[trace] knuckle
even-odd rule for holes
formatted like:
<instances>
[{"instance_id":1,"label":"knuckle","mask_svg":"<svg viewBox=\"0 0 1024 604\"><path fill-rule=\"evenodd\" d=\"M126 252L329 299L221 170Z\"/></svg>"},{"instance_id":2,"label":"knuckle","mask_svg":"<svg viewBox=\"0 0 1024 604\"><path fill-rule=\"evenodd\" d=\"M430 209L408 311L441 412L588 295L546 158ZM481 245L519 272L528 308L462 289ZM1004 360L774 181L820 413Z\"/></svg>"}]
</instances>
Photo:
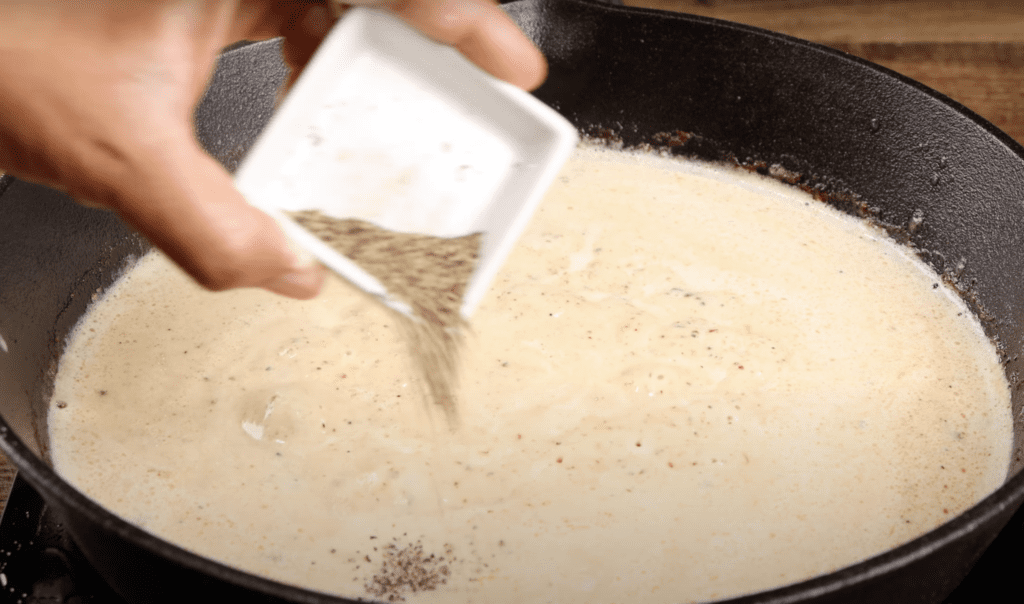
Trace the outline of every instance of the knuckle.
<instances>
[{"instance_id":1,"label":"knuckle","mask_svg":"<svg viewBox=\"0 0 1024 604\"><path fill-rule=\"evenodd\" d=\"M203 287L213 291L221 291L238 287L256 286L281 270L280 262L266 241L266 236L262 234L258 224L247 222L236 224L235 228L219 232L217 241L206 249L199 249L196 254L198 270L194 271L196 279Z\"/></svg>"},{"instance_id":2,"label":"knuckle","mask_svg":"<svg viewBox=\"0 0 1024 604\"><path fill-rule=\"evenodd\" d=\"M198 250L198 257L197 270L193 272L196 279L203 287L212 291L222 291L241 286L248 285L246 267L250 262L248 256L249 247L242 242L232 237L226 237L215 250Z\"/></svg>"}]
</instances>

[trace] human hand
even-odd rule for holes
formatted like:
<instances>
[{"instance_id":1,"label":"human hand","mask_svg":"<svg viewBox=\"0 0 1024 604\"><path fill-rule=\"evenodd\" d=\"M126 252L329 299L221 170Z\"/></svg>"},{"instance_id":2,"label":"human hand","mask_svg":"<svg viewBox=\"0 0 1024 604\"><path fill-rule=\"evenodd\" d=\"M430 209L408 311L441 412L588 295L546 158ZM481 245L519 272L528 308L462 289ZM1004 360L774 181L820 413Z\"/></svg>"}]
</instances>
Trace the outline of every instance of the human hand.
<instances>
[{"instance_id":1,"label":"human hand","mask_svg":"<svg viewBox=\"0 0 1024 604\"><path fill-rule=\"evenodd\" d=\"M0 170L62 190L80 202L113 210L210 290L256 286L296 298L310 298L320 290L323 270L308 255L292 250L274 220L246 203L234 187L231 176L200 147L193 134L192 115L212 73L220 49L234 41L284 36L284 57L297 75L333 24L326 3L309 0L149 0L145 2L28 0L0 4ZM474 62L496 76L530 90L545 77L545 60L492 0L397 0L386 3L387 8L434 39L453 45Z\"/></svg>"}]
</instances>

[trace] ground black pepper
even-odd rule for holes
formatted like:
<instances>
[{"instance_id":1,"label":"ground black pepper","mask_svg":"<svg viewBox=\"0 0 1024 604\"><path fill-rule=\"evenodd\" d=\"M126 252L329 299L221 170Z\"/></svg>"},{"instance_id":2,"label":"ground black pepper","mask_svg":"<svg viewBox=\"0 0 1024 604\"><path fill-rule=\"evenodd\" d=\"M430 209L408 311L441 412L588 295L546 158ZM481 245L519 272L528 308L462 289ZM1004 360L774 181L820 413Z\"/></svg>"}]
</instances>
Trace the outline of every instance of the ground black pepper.
<instances>
[{"instance_id":1,"label":"ground black pepper","mask_svg":"<svg viewBox=\"0 0 1024 604\"><path fill-rule=\"evenodd\" d=\"M412 354L424 378L430 399L442 408L451 427L457 426L457 399L455 389L458 372L458 354L467 325L460 312L466 286L476 266L482 234L478 233L462 237L446 238L390 231L362 220L332 217L317 210L304 210L289 214L294 220L379 280L394 297L408 304L413 310L415 321L393 311L404 331Z\"/></svg>"},{"instance_id":2,"label":"ground black pepper","mask_svg":"<svg viewBox=\"0 0 1024 604\"><path fill-rule=\"evenodd\" d=\"M445 555L425 554L421 543L410 544L400 548L394 541L383 548L384 559L379 570L364 586L368 593L389 602L398 602L405 601L404 594L435 590L439 586L447 583L450 573L449 564L455 561L451 545L445 544Z\"/></svg>"}]
</instances>

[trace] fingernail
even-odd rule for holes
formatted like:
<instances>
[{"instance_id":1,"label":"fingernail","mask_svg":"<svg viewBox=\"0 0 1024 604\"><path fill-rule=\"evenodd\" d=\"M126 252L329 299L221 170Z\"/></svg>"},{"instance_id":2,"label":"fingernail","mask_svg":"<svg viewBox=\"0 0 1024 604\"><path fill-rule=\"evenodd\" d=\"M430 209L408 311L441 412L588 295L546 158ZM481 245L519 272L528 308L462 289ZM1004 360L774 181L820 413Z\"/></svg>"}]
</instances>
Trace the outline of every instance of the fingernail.
<instances>
[{"instance_id":1,"label":"fingernail","mask_svg":"<svg viewBox=\"0 0 1024 604\"><path fill-rule=\"evenodd\" d=\"M275 278L263 284L263 288L272 292L289 297L303 300L315 297L319 292L324 278L323 269L317 265L309 268L288 273Z\"/></svg>"},{"instance_id":2,"label":"fingernail","mask_svg":"<svg viewBox=\"0 0 1024 604\"><path fill-rule=\"evenodd\" d=\"M287 244L294 257L291 267L297 271L303 271L318 265L318 260L307 250L293 240L288 239Z\"/></svg>"},{"instance_id":3,"label":"fingernail","mask_svg":"<svg viewBox=\"0 0 1024 604\"><path fill-rule=\"evenodd\" d=\"M82 198L73 198L73 201L79 205L89 208L93 209L97 209L110 210L111 208L106 205L96 202Z\"/></svg>"}]
</instances>

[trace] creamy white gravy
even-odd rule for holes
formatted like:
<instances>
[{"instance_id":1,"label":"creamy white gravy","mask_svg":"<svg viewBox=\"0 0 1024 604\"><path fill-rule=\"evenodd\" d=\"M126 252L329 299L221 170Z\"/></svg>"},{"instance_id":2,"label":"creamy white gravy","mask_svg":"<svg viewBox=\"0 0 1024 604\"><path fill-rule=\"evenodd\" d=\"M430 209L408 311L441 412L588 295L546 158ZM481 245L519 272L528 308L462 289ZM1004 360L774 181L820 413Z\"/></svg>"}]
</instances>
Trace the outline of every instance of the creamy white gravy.
<instances>
[{"instance_id":1,"label":"creamy white gravy","mask_svg":"<svg viewBox=\"0 0 1024 604\"><path fill-rule=\"evenodd\" d=\"M761 590L835 570L918 536L969 507L1004 482L1011 442L1009 393L993 349L964 305L925 268L875 230L772 181L671 160L585 148L567 165L475 316L463 374L460 430L453 433L427 410L403 343L387 315L339 282L330 282L317 300L298 303L255 290L215 294L202 291L156 253L142 260L83 320L61 363L49 420L54 465L69 481L114 512L172 542L253 573L327 592L367 597L366 585L381 568L384 543L421 543L426 553L448 554L449 578L438 590L404 595L418 602L690 602Z\"/></svg>"}]
</instances>

